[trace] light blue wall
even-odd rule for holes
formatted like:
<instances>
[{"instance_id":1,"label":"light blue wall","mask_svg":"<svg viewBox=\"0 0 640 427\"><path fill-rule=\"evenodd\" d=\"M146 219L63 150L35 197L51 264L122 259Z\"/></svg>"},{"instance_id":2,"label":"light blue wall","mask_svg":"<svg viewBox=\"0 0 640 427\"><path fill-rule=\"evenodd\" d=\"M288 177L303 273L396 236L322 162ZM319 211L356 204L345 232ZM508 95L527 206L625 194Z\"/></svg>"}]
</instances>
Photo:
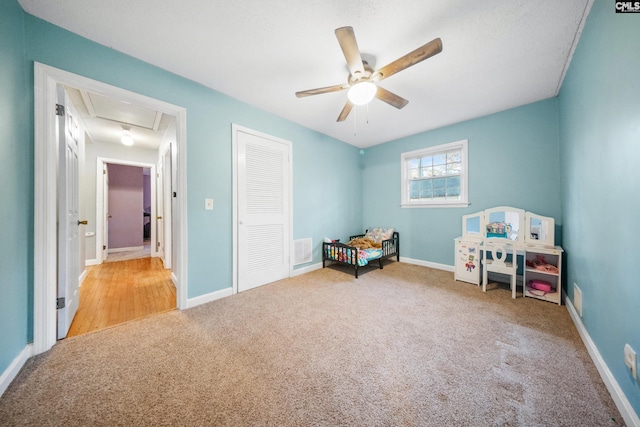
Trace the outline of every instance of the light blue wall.
<instances>
[{"instance_id":1,"label":"light blue wall","mask_svg":"<svg viewBox=\"0 0 640 427\"><path fill-rule=\"evenodd\" d=\"M3 308L0 313L0 372L4 372L10 363L32 339L33 245L33 60L187 108L188 253L188 297L192 298L232 286L232 181L231 128L234 123L291 141L293 145L293 220L294 238L312 238L314 243L313 263L320 263L320 245L324 236L344 236L362 228L361 185L358 149L243 103L220 93L98 44L24 13L15 0L2 0L0 12L0 76L4 90L0 102L1 128L0 174L2 205L0 228L2 254L0 260L3 277ZM216 199L214 211L204 211L204 198ZM347 185L344 177L353 177Z\"/></svg>"},{"instance_id":2,"label":"light blue wall","mask_svg":"<svg viewBox=\"0 0 640 427\"><path fill-rule=\"evenodd\" d=\"M559 227L561 219L557 103L555 98L397 140L365 150L363 174L363 222L365 226L394 226L400 233L402 257L452 266L454 262L454 239L462 233L461 219L462 215L501 205L512 206L546 216L554 217ZM469 164L469 208L401 208L401 153L460 140L468 138Z\"/></svg>"},{"instance_id":3,"label":"light blue wall","mask_svg":"<svg viewBox=\"0 0 640 427\"><path fill-rule=\"evenodd\" d=\"M311 237L314 242L314 263L320 262L320 242L325 234L345 234L361 227L361 204L356 202L348 209L343 208L345 200L361 197L359 177L351 186L340 185L339 176L331 176L338 169L344 175L358 176L357 148L325 136L253 107L215 91L90 41L27 14L27 59L36 61L178 105L187 108L188 216L188 297L192 298L229 287L232 283L232 162L231 127L234 123L291 141L293 145L294 223L294 238ZM214 198L216 208L212 211L204 211L204 198Z\"/></svg>"},{"instance_id":4,"label":"light blue wall","mask_svg":"<svg viewBox=\"0 0 640 427\"><path fill-rule=\"evenodd\" d=\"M640 282L638 278L638 218L640 214L640 47L640 17L636 14L615 14L613 2L596 0L594 4L560 93L561 157L563 200L564 246L567 252L568 296L573 300L573 283L577 283L583 294L583 322L599 351L637 413L640 414L640 382L632 378L623 361L623 345L628 342L640 354Z\"/></svg>"},{"instance_id":5,"label":"light blue wall","mask_svg":"<svg viewBox=\"0 0 640 427\"><path fill-rule=\"evenodd\" d=\"M6 369L31 338L32 310L33 253L32 249L33 233L33 169L32 121L31 104L27 92L27 67L24 57L24 16L22 10L15 1L1 1L0 6L0 81L3 85L0 100L0 264L2 303L0 311L0 374Z\"/></svg>"},{"instance_id":6,"label":"light blue wall","mask_svg":"<svg viewBox=\"0 0 640 427\"><path fill-rule=\"evenodd\" d=\"M360 177L350 186L341 185L340 181L344 175L358 176L358 150L354 147L330 138L253 107L215 91L90 41L27 14L27 60L36 61L178 105L187 108L188 216L188 297L192 298L229 287L232 283L232 201L231 194L232 164L231 125L234 123L291 141L293 145L294 221L294 238L312 237L314 242L314 263L320 262L320 243L325 234L344 235L361 228L361 204L356 202L348 209L343 208L345 200L360 198ZM214 198L216 208L212 211L204 211L204 198ZM337 170L341 170L341 176L331 175ZM323 208L324 216L318 212L318 205Z\"/></svg>"}]
</instances>

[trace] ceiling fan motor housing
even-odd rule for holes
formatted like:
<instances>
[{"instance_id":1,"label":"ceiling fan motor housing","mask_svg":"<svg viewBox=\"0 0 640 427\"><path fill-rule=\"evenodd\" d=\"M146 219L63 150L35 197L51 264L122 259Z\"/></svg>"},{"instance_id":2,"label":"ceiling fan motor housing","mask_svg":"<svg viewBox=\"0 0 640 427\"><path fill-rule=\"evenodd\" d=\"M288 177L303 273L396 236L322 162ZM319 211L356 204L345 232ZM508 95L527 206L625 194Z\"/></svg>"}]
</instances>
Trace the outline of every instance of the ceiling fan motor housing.
<instances>
[{"instance_id":1,"label":"ceiling fan motor housing","mask_svg":"<svg viewBox=\"0 0 640 427\"><path fill-rule=\"evenodd\" d=\"M359 82L364 81L369 81L374 71L372 67L365 61L363 60L364 73L357 72L349 75L348 82L350 85L354 85Z\"/></svg>"}]
</instances>

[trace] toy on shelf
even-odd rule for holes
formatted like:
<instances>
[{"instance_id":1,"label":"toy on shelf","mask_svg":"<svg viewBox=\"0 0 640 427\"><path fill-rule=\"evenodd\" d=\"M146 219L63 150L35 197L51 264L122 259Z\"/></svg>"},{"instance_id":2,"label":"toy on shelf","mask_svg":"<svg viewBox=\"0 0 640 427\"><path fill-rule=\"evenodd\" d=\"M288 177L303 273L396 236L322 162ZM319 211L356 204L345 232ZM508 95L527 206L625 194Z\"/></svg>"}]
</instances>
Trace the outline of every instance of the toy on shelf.
<instances>
[{"instance_id":1,"label":"toy on shelf","mask_svg":"<svg viewBox=\"0 0 640 427\"><path fill-rule=\"evenodd\" d=\"M536 258L532 260L527 260L526 263L527 267L535 269L541 271L549 273L558 274L558 267L552 264L547 263L543 255L536 255Z\"/></svg>"},{"instance_id":2,"label":"toy on shelf","mask_svg":"<svg viewBox=\"0 0 640 427\"><path fill-rule=\"evenodd\" d=\"M491 237L508 238L509 234L510 234L512 229L511 225L503 222L493 222L486 225L486 236Z\"/></svg>"},{"instance_id":3,"label":"toy on shelf","mask_svg":"<svg viewBox=\"0 0 640 427\"><path fill-rule=\"evenodd\" d=\"M483 213L486 226L484 232L484 239L507 239L517 246L523 245L524 241L525 215L525 211L517 208L505 206L486 209Z\"/></svg>"},{"instance_id":4,"label":"toy on shelf","mask_svg":"<svg viewBox=\"0 0 640 427\"><path fill-rule=\"evenodd\" d=\"M555 293L556 289L552 285L551 283L543 280L536 279L534 280L529 280L527 283L527 290L535 296L541 297L546 295L550 293Z\"/></svg>"}]
</instances>

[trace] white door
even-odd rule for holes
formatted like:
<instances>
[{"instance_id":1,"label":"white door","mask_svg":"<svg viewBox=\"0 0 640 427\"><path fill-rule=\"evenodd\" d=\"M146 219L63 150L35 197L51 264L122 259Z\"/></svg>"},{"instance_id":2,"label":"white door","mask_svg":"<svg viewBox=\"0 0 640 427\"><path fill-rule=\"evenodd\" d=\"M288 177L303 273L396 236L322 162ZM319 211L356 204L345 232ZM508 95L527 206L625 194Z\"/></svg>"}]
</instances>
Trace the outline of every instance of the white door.
<instances>
[{"instance_id":1,"label":"white door","mask_svg":"<svg viewBox=\"0 0 640 427\"><path fill-rule=\"evenodd\" d=\"M163 221L164 225L163 238L163 261L165 269L170 269L172 265L171 261L172 257L172 203L171 205L172 197L172 174L171 151L171 145L170 145L162 157L163 165L162 188L163 212Z\"/></svg>"},{"instance_id":2,"label":"white door","mask_svg":"<svg viewBox=\"0 0 640 427\"><path fill-rule=\"evenodd\" d=\"M103 162L102 164L103 172L103 208L102 217L103 221L102 223L103 227L102 239L103 237L102 254L102 261L106 260L108 255L108 233L109 229L108 225L110 216L109 213L109 205L108 201L109 187L109 177L107 164Z\"/></svg>"},{"instance_id":3,"label":"white door","mask_svg":"<svg viewBox=\"0 0 640 427\"><path fill-rule=\"evenodd\" d=\"M161 156L156 168L156 177L155 175L156 183L155 187L156 193L156 215L157 215L155 223L156 231L156 253L164 262L165 258L164 248L165 244L164 235L164 190L163 186L164 180L164 170L163 165L164 161Z\"/></svg>"},{"instance_id":4,"label":"white door","mask_svg":"<svg viewBox=\"0 0 640 427\"><path fill-rule=\"evenodd\" d=\"M58 129L59 165L58 212L58 309L57 313L58 339L65 338L78 308L79 302L79 230L80 222L78 217L79 201L79 139L81 133L71 109L66 92L62 86L58 86L58 102L59 106Z\"/></svg>"},{"instance_id":5,"label":"white door","mask_svg":"<svg viewBox=\"0 0 640 427\"><path fill-rule=\"evenodd\" d=\"M237 208L238 234L237 238L238 262L238 291L248 290L289 276L290 260L289 246L290 242L290 143L243 131L237 130L236 138L237 148Z\"/></svg>"}]
</instances>

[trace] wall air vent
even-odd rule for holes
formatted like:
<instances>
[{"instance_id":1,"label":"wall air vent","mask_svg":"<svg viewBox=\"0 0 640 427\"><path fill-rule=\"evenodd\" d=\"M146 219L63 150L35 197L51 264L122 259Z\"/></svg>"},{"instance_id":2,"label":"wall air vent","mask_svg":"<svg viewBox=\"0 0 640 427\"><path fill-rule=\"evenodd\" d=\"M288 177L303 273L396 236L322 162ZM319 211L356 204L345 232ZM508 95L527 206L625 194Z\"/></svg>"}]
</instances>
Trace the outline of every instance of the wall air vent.
<instances>
[{"instance_id":1,"label":"wall air vent","mask_svg":"<svg viewBox=\"0 0 640 427\"><path fill-rule=\"evenodd\" d=\"M302 239L294 240L294 260L293 265L298 265L308 263L312 261L312 241L311 237L306 239Z\"/></svg>"}]
</instances>

